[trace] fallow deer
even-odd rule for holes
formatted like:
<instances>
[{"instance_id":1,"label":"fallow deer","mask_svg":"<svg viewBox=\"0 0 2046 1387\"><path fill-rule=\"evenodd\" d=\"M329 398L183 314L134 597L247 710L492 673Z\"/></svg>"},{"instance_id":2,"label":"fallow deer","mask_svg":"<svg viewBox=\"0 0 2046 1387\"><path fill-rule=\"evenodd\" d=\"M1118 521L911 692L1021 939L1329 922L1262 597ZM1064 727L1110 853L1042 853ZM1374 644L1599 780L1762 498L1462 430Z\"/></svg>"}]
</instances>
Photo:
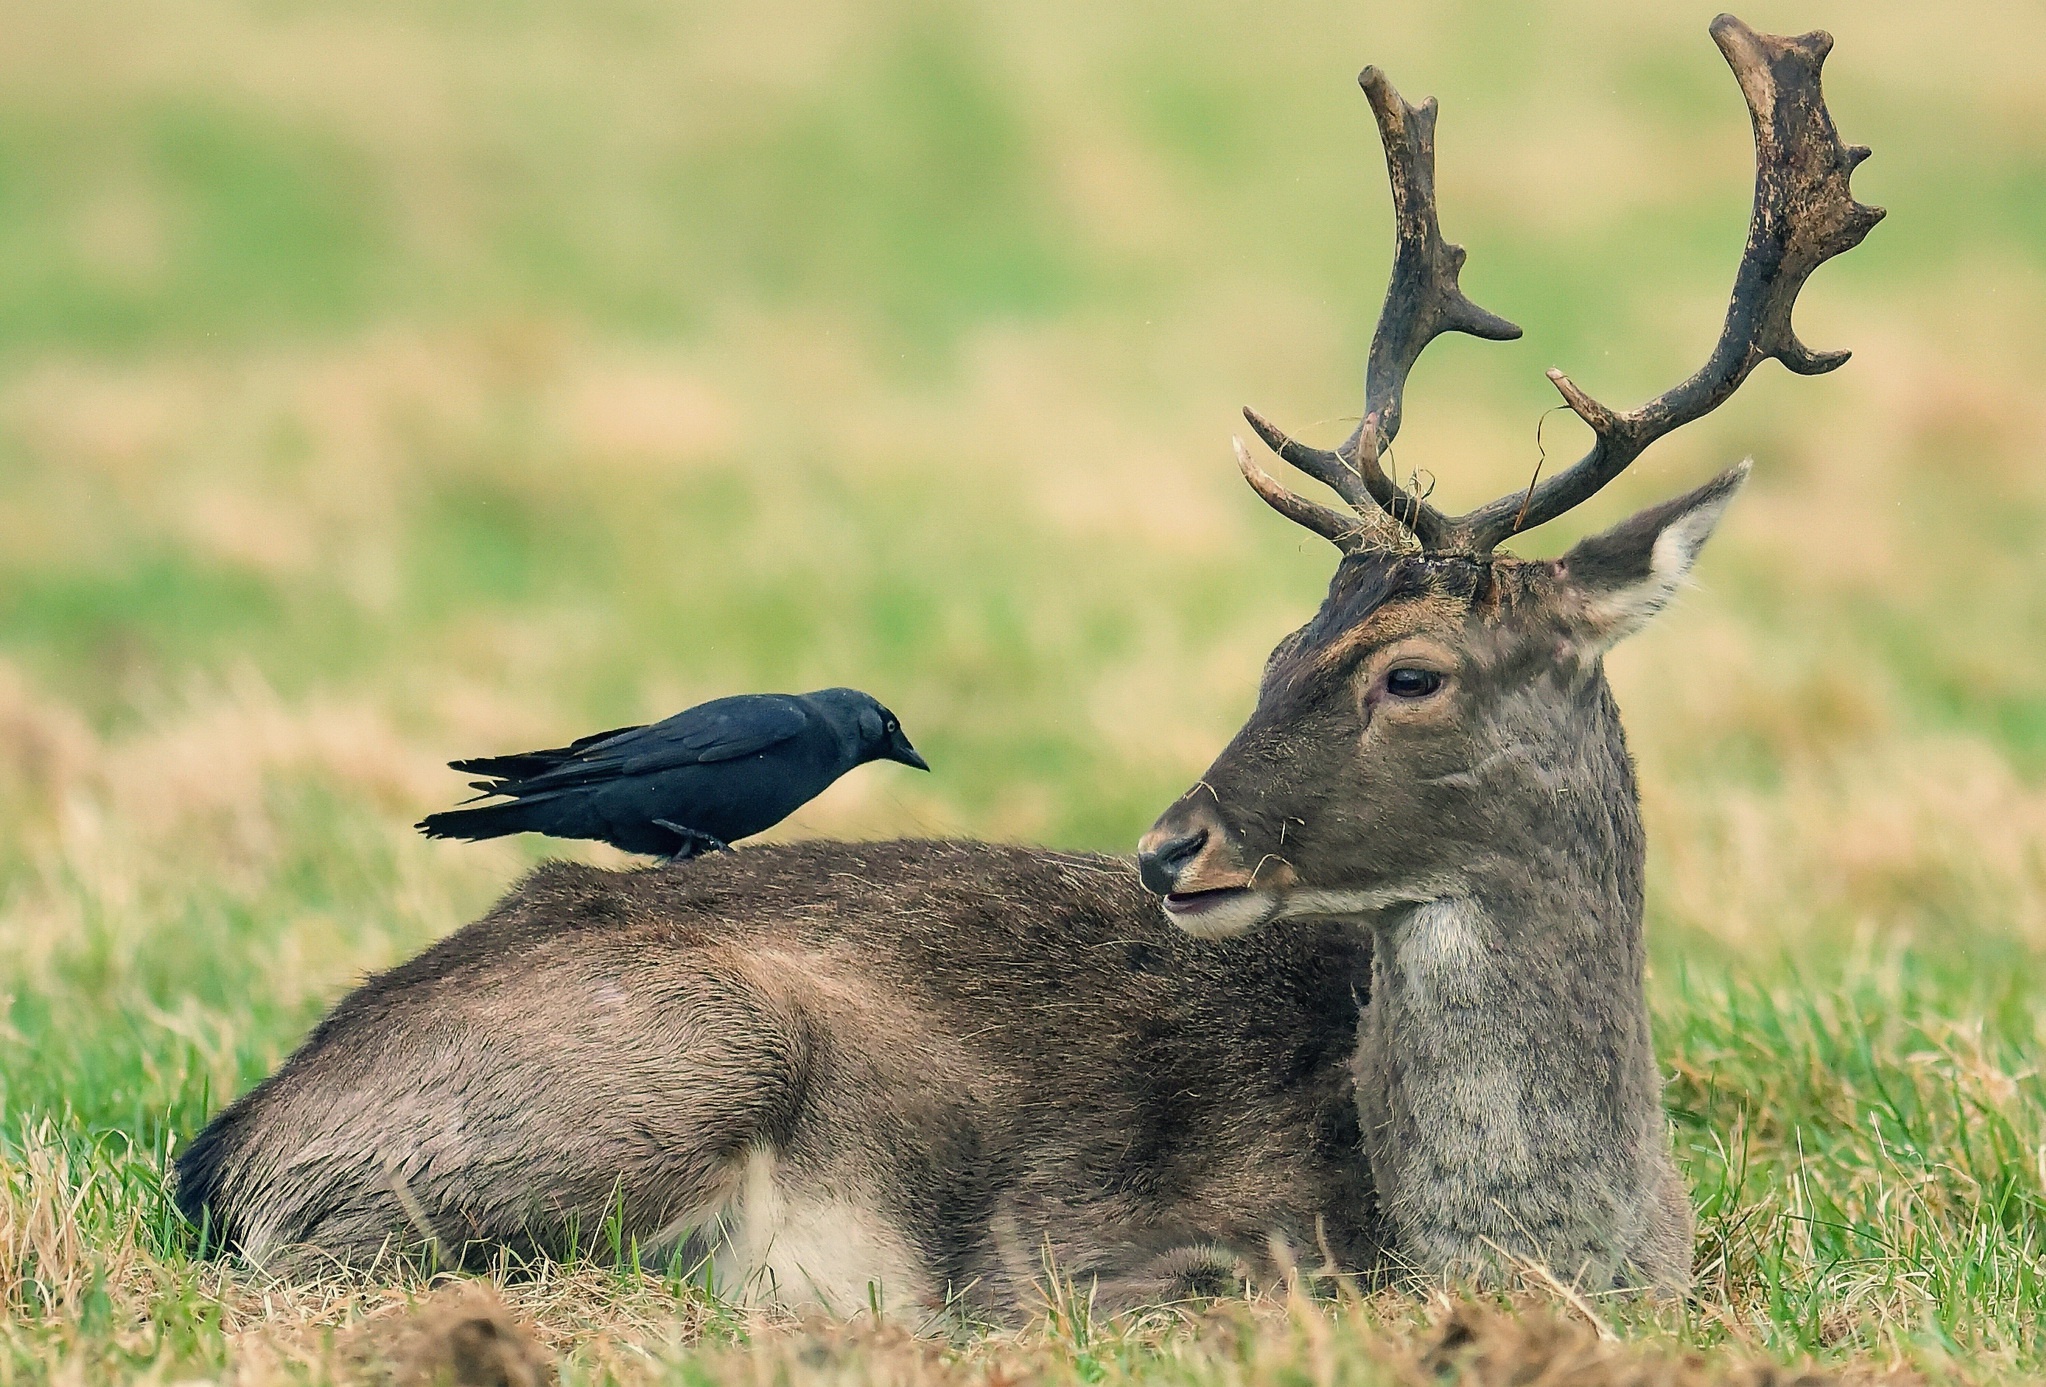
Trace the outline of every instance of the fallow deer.
<instances>
[{"instance_id":1,"label":"fallow deer","mask_svg":"<svg viewBox=\"0 0 2046 1387\"><path fill-rule=\"evenodd\" d=\"M271 1265L323 1255L358 1265L420 1242L466 1260L617 1244L652 1259L703 1257L725 1287L780 1304L970 1306L1000 1316L1029 1305L1047 1265L1123 1305L1312 1265L1368 1278L1461 1273L1524 1257L1582 1284L1681 1288L1689 1278L1688 1207L1669 1153L1641 990L1642 837L1628 758L1599 655L1669 599L1744 473L1740 468L1544 563L1509 558L1498 544L1586 499L1660 435L1714 408L1765 357L1809 374L1845 359L1806 351L1790 330L1791 301L1817 264L1857 243L1881 213L1852 201L1847 174L1867 151L1840 145L1819 93L1827 36L1764 37L1723 15L1711 30L1747 95L1759 148L1755 214L1724 331L1703 371L1637 411L1613 412L1554 377L1598 441L1584 461L1538 486L1452 519L1394 483L1377 462L1415 358L1443 330L1514 336L1457 288L1462 250L1441 240L1433 197L1433 104L1409 107L1375 68L1362 77L1385 146L1397 213L1398 256L1367 369L1365 422L1342 450L1318 452L1251 418L1279 454L1344 497L1348 513L1295 497L1243 460L1251 484L1282 513L1335 541L1343 555L1322 611L1273 653L1251 721L1129 860L969 843L793 844L624 873L557 863L537 870L485 917L346 996L277 1073L218 1116L178 1161L178 1201L215 1243Z\"/></svg>"},{"instance_id":2,"label":"fallow deer","mask_svg":"<svg viewBox=\"0 0 2046 1387\"><path fill-rule=\"evenodd\" d=\"M1404 1260L1434 1275L1527 1258L1595 1286L1638 1280L1673 1290L1689 1284L1692 1216L1666 1133L1643 986L1643 837L1631 762L1600 657L1669 602L1749 468L1745 463L1546 562L1514 559L1497 546L1587 500L1660 436L1714 409L1769 357L1804 375L1833 370L1848 356L1805 348L1790 325L1795 294L1821 262L1858 244L1883 213L1852 200L1848 176L1869 151L1840 144L1818 90L1830 36L1764 37L1724 14L1710 27L1753 112L1759 171L1749 237L1718 346L1694 376L1631 412L1610 411L1553 369L1549 378L1596 438L1590 453L1558 475L1452 518L1385 474L1379 452L1399 430L1405 376L1426 344L1444 330L1501 340L1519 329L1473 304L1457 285L1464 252L1441 239L1432 194L1433 107L1407 108L1377 72L1363 74L1387 147L1399 232L1398 262L1369 360L1363 422L1336 453L1303 446L1248 409L1248 423L1282 459L1340 494L1344 512L1289 493L1236 447L1245 478L1277 511L1334 542L1343 556L1320 614L1273 651L1252 717L1195 786L1164 814L1139 847L1142 876L1177 924L1207 938L1231 937L1285 918L1350 919L1373 934L1372 984L1354 1062L1364 1141L1389 1241Z\"/></svg>"}]
</instances>

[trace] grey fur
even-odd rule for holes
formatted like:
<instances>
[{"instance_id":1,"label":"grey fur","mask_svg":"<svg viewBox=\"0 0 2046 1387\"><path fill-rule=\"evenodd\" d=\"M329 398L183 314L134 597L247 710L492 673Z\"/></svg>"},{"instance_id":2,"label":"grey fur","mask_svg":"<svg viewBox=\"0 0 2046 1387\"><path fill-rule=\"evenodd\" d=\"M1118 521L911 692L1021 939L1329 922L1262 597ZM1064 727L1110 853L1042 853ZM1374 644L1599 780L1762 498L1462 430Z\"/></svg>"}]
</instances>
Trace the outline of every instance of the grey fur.
<instances>
[{"instance_id":1,"label":"grey fur","mask_svg":"<svg viewBox=\"0 0 2046 1387\"><path fill-rule=\"evenodd\" d=\"M1374 939L1373 978L1354 1060L1365 1144L1391 1242L1403 1264L1428 1279L1495 1272L1503 1263L1535 1262L1564 1282L1681 1292L1690 1285L1692 1212L1670 1150L1643 988L1643 839L1633 770L1600 655L1667 602L1746 474L1745 464L1686 496L1644 512L1553 563L1380 553L1346 557L1320 615L1276 651L1250 723L1144 840L1148 879L1169 888L1168 913L1210 936L1227 937L1299 914L1295 901L1333 902ZM1392 697L1386 677L1394 667L1437 670L1442 689L1421 700Z\"/></svg>"}]
</instances>

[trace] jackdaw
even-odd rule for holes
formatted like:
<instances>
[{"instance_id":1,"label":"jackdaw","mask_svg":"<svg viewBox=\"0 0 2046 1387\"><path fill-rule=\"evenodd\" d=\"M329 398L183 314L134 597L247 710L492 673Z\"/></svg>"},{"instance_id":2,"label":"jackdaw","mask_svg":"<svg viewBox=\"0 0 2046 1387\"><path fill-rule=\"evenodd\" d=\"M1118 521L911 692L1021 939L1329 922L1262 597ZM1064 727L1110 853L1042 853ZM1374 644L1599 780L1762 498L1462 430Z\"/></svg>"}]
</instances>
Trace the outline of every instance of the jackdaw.
<instances>
[{"instance_id":1,"label":"jackdaw","mask_svg":"<svg viewBox=\"0 0 2046 1387\"><path fill-rule=\"evenodd\" d=\"M851 688L832 688L803 695L757 694L714 699L657 723L594 734L563 748L450 762L451 768L487 778L471 782L482 798L505 795L506 801L430 815L416 826L428 837L478 840L525 832L604 841L629 852L684 859L766 830L815 797L847 771L870 760L887 759L927 771L928 765L905 737L895 716L870 696Z\"/></svg>"}]
</instances>

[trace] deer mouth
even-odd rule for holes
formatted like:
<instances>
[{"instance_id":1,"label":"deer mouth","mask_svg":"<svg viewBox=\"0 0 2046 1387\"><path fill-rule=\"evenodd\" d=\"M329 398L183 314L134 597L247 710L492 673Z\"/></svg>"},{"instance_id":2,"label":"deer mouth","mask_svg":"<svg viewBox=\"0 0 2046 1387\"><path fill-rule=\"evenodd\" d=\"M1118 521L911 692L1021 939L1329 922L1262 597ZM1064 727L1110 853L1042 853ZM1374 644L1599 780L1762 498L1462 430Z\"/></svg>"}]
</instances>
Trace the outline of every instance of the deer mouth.
<instances>
[{"instance_id":1,"label":"deer mouth","mask_svg":"<svg viewBox=\"0 0 2046 1387\"><path fill-rule=\"evenodd\" d=\"M1269 892L1245 887L1226 887L1217 889L1169 893L1162 898L1162 907L1168 919L1185 932L1199 938L1216 939L1235 937L1253 930L1267 921L1277 908L1277 900Z\"/></svg>"}]
</instances>

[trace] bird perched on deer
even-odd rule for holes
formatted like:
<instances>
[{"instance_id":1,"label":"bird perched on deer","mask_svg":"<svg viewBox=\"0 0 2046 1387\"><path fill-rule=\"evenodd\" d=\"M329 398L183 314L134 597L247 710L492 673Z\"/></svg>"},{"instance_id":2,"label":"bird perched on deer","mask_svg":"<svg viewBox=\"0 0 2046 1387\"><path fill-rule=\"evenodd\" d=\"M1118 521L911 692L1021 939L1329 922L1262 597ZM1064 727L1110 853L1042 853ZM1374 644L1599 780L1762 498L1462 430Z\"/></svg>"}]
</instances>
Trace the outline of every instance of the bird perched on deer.
<instances>
[{"instance_id":1,"label":"bird perched on deer","mask_svg":"<svg viewBox=\"0 0 2046 1387\"><path fill-rule=\"evenodd\" d=\"M505 801L429 815L416 826L429 838L479 840L526 832L607 842L628 852L684 859L770 829L861 763L885 759L928 771L929 767L905 736L895 715L867 694L850 688L833 688L802 695L754 694L715 699L653 724L593 734L561 748L449 762L451 768L486 778L471 782L482 798L503 796Z\"/></svg>"},{"instance_id":2,"label":"bird perched on deer","mask_svg":"<svg viewBox=\"0 0 2046 1387\"><path fill-rule=\"evenodd\" d=\"M510 1257L584 1255L610 1236L705 1272L714 1287L789 1308L1022 1318L1039 1312L1048 1261L1112 1309L1294 1280L1301 1251L1365 1286L1488 1279L1549 1267L1583 1290L1688 1292L1694 1259L1690 1191L1673 1157L1643 979L1645 844L1636 781L1603 655L1674 597L1747 472L1742 466L1547 559L1517 559L1501 546L1589 501L1660 437L1712 411L1767 359L1815 375L1846 359L1806 348L1791 327L1797 292L1820 265L1857 245L1883 213L1854 199L1848 177L1869 151L1841 141L1820 92L1829 35L1764 35L1723 14L1709 30L1747 99L1757 149L1754 214L1719 339L1700 371L1634 410L1613 410L1552 376L1596 439L1577 463L1459 516L1402 487L1381 464L1419 354L1445 330L1504 340L1519 331L1462 293L1463 248L1442 238L1434 187L1436 103L1409 104L1376 67L1360 75L1386 154L1396 229L1394 268L1368 358L1359 429L1335 452L1292 440L1259 415L1248 421L1284 461L1340 496L1344 510L1298 494L1241 457L1259 495L1341 552L1322 609L1273 651L1246 724L1140 844L1137 862L974 843L798 844L734 854L679 872L608 872L565 862L533 874L487 915L346 997L277 1073L215 1118L178 1156L175 1198L210 1244L282 1271L381 1266L411 1246L480 1268Z\"/></svg>"}]
</instances>

